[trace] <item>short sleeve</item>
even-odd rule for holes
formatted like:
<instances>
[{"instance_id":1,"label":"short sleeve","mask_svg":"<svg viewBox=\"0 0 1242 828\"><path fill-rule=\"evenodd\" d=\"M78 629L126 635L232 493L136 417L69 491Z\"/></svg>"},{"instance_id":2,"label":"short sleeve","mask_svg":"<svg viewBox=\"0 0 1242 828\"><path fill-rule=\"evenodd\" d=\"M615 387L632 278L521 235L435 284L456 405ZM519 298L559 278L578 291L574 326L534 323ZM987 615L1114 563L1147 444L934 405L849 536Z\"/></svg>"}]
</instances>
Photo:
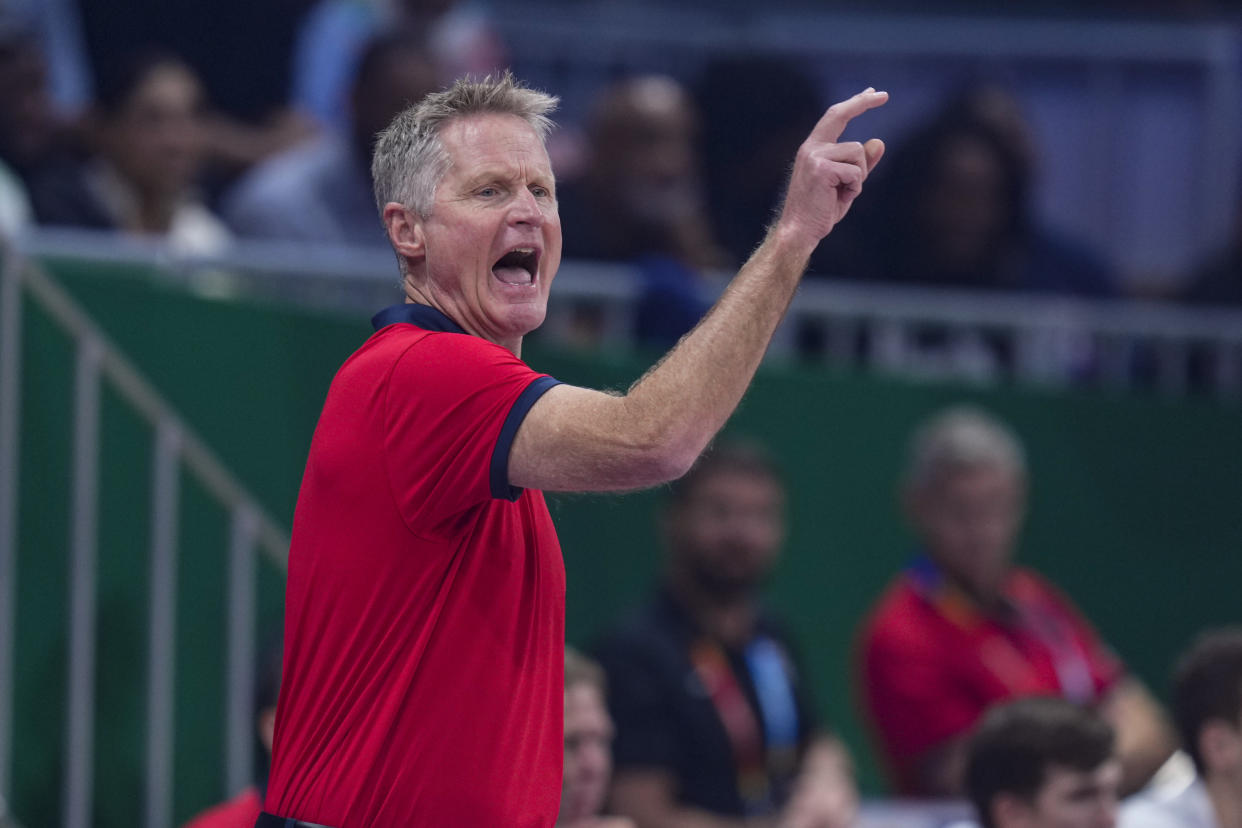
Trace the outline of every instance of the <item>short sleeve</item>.
<instances>
[{"instance_id":1,"label":"short sleeve","mask_svg":"<svg viewBox=\"0 0 1242 828\"><path fill-rule=\"evenodd\" d=\"M476 337L449 333L433 333L421 338L400 354L383 386L386 473L400 512L413 532L432 535L466 510L494 498L515 500L521 491L507 484L508 453L519 425L535 400L557 381L536 372L504 348Z\"/></svg>"}]
</instances>

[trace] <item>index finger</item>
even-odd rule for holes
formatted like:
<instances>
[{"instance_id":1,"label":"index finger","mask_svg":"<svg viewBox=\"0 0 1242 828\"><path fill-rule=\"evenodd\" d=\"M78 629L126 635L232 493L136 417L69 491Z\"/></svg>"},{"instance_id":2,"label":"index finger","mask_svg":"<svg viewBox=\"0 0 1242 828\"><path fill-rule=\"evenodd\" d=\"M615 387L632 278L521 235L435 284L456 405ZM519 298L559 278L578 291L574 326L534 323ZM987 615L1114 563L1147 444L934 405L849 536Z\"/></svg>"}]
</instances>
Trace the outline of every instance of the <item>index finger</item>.
<instances>
[{"instance_id":1,"label":"index finger","mask_svg":"<svg viewBox=\"0 0 1242 828\"><path fill-rule=\"evenodd\" d=\"M824 114L811 132L810 137L818 141L835 142L851 120L866 111L884 104L888 99L888 93L869 88L846 100L831 106Z\"/></svg>"}]
</instances>

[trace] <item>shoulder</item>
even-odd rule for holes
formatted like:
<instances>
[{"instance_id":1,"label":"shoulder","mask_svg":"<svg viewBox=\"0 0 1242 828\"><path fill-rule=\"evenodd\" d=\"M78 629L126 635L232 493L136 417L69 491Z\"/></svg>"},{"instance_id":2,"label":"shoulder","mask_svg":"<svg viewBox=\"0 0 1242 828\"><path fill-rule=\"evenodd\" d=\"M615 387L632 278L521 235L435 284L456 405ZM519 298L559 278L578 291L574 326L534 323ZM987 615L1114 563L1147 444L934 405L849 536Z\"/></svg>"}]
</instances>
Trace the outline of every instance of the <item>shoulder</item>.
<instances>
[{"instance_id":1,"label":"shoulder","mask_svg":"<svg viewBox=\"0 0 1242 828\"><path fill-rule=\"evenodd\" d=\"M1201 782L1196 781L1173 795L1151 792L1138 795L1124 803L1118 814L1117 828L1211 828L1214 824L1211 806Z\"/></svg>"},{"instance_id":2,"label":"shoulder","mask_svg":"<svg viewBox=\"0 0 1242 828\"><path fill-rule=\"evenodd\" d=\"M259 164L242 178L225 197L224 206L226 213L230 215L249 209L265 207L293 209L288 199L307 196L313 191L315 181L339 167L345 154L342 142L333 136L324 135L293 147Z\"/></svg>"},{"instance_id":3,"label":"shoulder","mask_svg":"<svg viewBox=\"0 0 1242 828\"><path fill-rule=\"evenodd\" d=\"M861 635L861 642L864 648L907 645L919 646L928 638L928 632L924 617L929 613L930 609L906 576L902 574L894 578L887 586L865 620Z\"/></svg>"}]
</instances>

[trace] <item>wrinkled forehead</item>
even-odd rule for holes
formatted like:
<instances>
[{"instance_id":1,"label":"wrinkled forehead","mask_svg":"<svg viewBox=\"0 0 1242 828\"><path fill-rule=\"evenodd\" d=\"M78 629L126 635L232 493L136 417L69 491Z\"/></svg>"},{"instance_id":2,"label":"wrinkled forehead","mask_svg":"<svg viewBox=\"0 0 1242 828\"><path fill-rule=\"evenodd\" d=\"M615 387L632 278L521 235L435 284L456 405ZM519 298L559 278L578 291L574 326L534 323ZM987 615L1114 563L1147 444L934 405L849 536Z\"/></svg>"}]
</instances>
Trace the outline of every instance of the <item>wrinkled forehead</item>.
<instances>
[{"instance_id":1,"label":"wrinkled forehead","mask_svg":"<svg viewBox=\"0 0 1242 828\"><path fill-rule=\"evenodd\" d=\"M543 141L533 127L518 116L505 114L478 114L457 117L445 124L440 131L440 140L448 157L450 173L471 174L482 167L501 167L513 170L527 168L551 176L551 163Z\"/></svg>"}]
</instances>

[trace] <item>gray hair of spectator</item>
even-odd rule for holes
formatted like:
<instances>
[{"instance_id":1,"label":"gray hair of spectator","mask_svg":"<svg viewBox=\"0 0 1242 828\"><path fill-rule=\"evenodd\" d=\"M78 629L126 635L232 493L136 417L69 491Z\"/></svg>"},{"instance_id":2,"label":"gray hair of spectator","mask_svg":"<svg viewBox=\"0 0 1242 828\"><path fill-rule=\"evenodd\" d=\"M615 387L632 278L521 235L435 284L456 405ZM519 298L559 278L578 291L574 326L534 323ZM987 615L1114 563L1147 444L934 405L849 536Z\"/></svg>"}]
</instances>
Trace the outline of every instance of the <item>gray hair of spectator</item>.
<instances>
[{"instance_id":1,"label":"gray hair of spectator","mask_svg":"<svg viewBox=\"0 0 1242 828\"><path fill-rule=\"evenodd\" d=\"M1206 772L1200 746L1202 728L1211 721L1223 721L1236 728L1242 717L1242 627L1233 626L1202 633L1180 659L1174 671L1171 707L1184 748L1190 755L1201 774Z\"/></svg>"},{"instance_id":2,"label":"gray hair of spectator","mask_svg":"<svg viewBox=\"0 0 1242 828\"><path fill-rule=\"evenodd\" d=\"M605 676L601 666L572 647L566 645L565 652L564 685L567 691L572 687L582 684L588 685L598 690L601 695L605 695Z\"/></svg>"},{"instance_id":3,"label":"gray hair of spectator","mask_svg":"<svg viewBox=\"0 0 1242 828\"><path fill-rule=\"evenodd\" d=\"M1009 794L1027 802L1034 800L1045 783L1047 772L1053 766L1084 772L1094 771L1114 756L1115 738L1113 730L1098 714L1058 697L1030 697L992 708L969 737L965 773L965 788L983 828L996 828L991 808L997 795Z\"/></svg>"},{"instance_id":4,"label":"gray hair of spectator","mask_svg":"<svg viewBox=\"0 0 1242 828\"><path fill-rule=\"evenodd\" d=\"M421 101L400 113L378 137L372 159L372 174L376 203L382 215L386 203L397 202L412 208L425 218L431 216L436 188L449 168L450 160L441 140L441 130L452 120L469 116L495 114L516 116L525 121L543 141L553 126L548 114L555 110L559 98L522 85L507 71L480 79L467 77L458 80L448 89L430 94Z\"/></svg>"},{"instance_id":5,"label":"gray hair of spectator","mask_svg":"<svg viewBox=\"0 0 1242 828\"><path fill-rule=\"evenodd\" d=\"M1010 470L1019 475L1026 475L1025 453L1018 437L1009 427L982 409L974 406L953 406L938 414L918 428L911 442L905 477L906 485L915 490L933 482L943 472L983 466L999 467Z\"/></svg>"}]
</instances>

